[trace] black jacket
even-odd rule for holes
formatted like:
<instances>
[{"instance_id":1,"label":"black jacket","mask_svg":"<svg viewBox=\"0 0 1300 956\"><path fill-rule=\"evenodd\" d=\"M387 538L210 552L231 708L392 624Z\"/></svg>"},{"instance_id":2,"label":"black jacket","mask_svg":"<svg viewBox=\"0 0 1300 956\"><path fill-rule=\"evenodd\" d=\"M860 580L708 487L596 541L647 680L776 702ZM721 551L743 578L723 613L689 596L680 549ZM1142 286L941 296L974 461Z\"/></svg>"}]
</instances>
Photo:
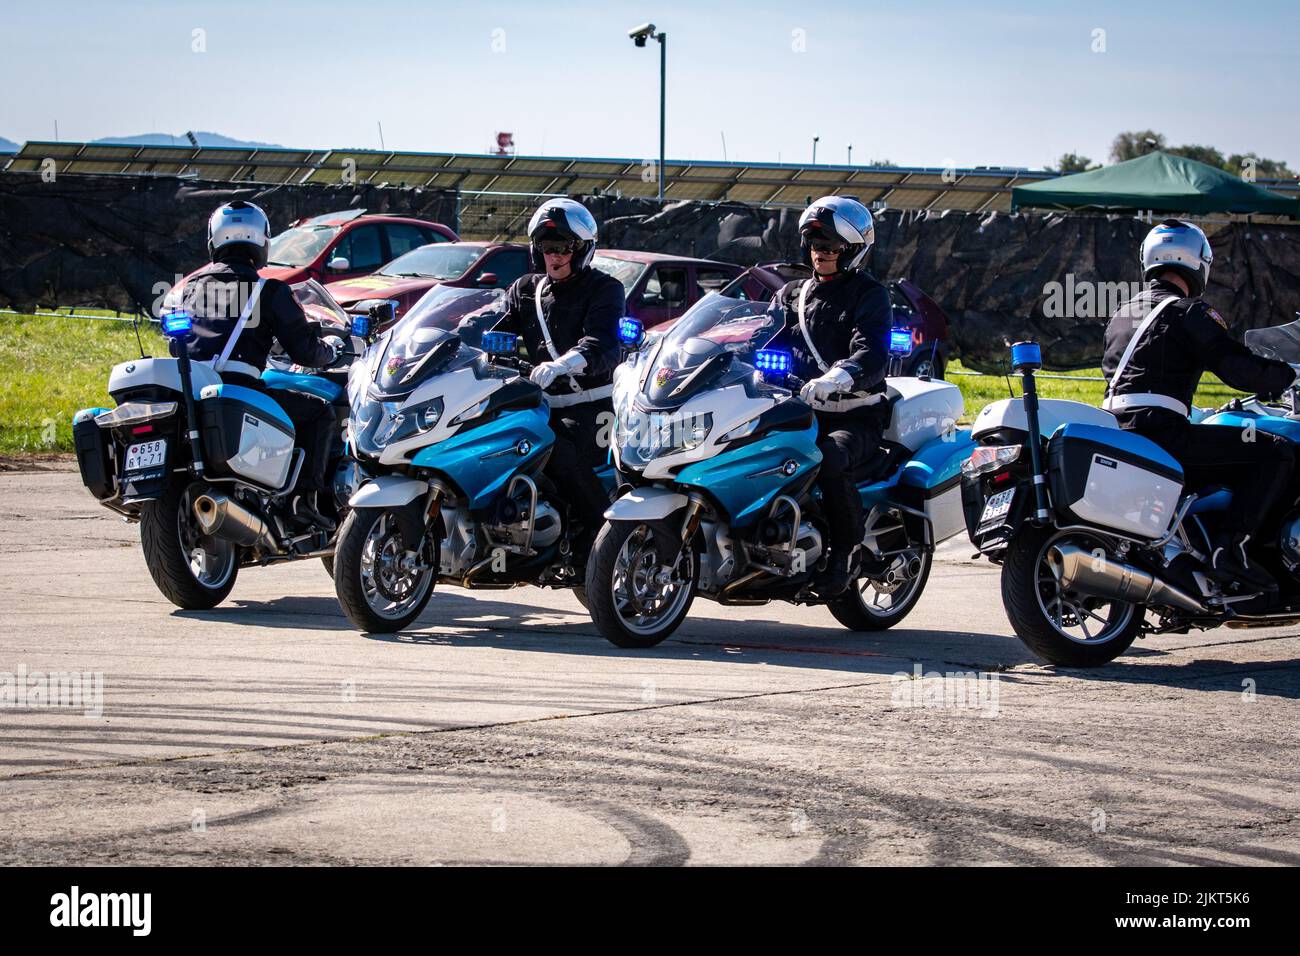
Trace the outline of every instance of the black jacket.
<instances>
[{"instance_id":1,"label":"black jacket","mask_svg":"<svg viewBox=\"0 0 1300 956\"><path fill-rule=\"evenodd\" d=\"M542 308L555 350L554 356L547 350L544 337L536 317L535 296L538 281L546 277L542 273L528 274L516 280L506 292L506 315L494 328L522 335L530 361L536 364L556 359L575 348L585 356L587 364L582 373L573 377L584 390L609 384L621 357L618 326L625 313L625 298L622 284L607 273L589 267L561 282L547 281L542 298ZM548 391L560 393L568 392L567 377L560 377Z\"/></svg>"},{"instance_id":2,"label":"black jacket","mask_svg":"<svg viewBox=\"0 0 1300 956\"><path fill-rule=\"evenodd\" d=\"M889 332L894 321L889 290L868 272L860 270L837 276L827 281L817 281L807 295L805 313L809 333L817 350L830 367L842 367L853 375L853 390L860 392L883 392L888 359ZM799 327L798 304L801 289L807 280L800 279L789 282L774 296L769 311L785 310L785 325L769 347L787 350L793 355L793 373L806 382L825 373L817 363Z\"/></svg>"},{"instance_id":3,"label":"black jacket","mask_svg":"<svg viewBox=\"0 0 1300 956\"><path fill-rule=\"evenodd\" d=\"M1209 370L1234 389L1263 394L1278 394L1293 382L1297 374L1287 363L1258 356L1228 334L1226 323L1219 313L1199 298L1185 297L1176 285L1160 279L1117 310L1106 327L1103 372L1110 381L1109 395L1155 393L1169 396L1191 408L1193 396L1203 372ZM1178 300L1166 306L1140 340L1122 374L1116 380L1113 376L1129 343L1141 323L1155 307L1172 296ZM1133 414L1146 418L1178 420L1182 417L1166 409L1147 409ZM1122 422L1131 416L1121 415Z\"/></svg>"},{"instance_id":4,"label":"black jacket","mask_svg":"<svg viewBox=\"0 0 1300 956\"><path fill-rule=\"evenodd\" d=\"M179 306L189 312L193 319L193 333L185 345L192 361L211 361L220 356L258 279L258 273L250 262L213 262L188 275L180 291ZM318 368L329 364L333 357L331 350L319 341L316 326L310 324L288 285L277 279L267 279L256 305L229 358L229 362L242 362L262 372L274 341L278 341L293 361L305 367Z\"/></svg>"}]
</instances>

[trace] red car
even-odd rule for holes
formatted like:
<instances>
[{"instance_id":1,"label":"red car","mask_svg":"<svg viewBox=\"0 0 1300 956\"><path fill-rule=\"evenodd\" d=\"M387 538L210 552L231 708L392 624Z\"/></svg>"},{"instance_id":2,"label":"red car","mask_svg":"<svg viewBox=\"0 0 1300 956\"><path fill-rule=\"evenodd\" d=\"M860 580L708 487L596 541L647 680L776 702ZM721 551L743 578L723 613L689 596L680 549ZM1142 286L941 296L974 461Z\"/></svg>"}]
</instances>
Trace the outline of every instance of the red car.
<instances>
[{"instance_id":1,"label":"red car","mask_svg":"<svg viewBox=\"0 0 1300 956\"><path fill-rule=\"evenodd\" d=\"M678 317L709 292L720 291L744 271L742 266L710 260L622 250L597 249L591 265L617 278L624 286L626 301L626 315L639 319L646 330Z\"/></svg>"},{"instance_id":2,"label":"red car","mask_svg":"<svg viewBox=\"0 0 1300 956\"><path fill-rule=\"evenodd\" d=\"M455 232L444 225L405 217L364 214L364 209L327 214L300 221L271 239L267 267L260 271L264 277L280 279L291 284L311 279L325 283L340 279L368 274L413 249L432 243L455 242L458 238Z\"/></svg>"},{"instance_id":3,"label":"red car","mask_svg":"<svg viewBox=\"0 0 1300 956\"><path fill-rule=\"evenodd\" d=\"M948 341L948 321L946 315L935 301L907 279L897 279L887 283L893 306L895 327L913 329L913 349L904 366L905 375L942 378L949 356ZM723 296L754 301L767 301L788 282L812 277L811 267L796 263L774 262L751 266L720 292Z\"/></svg>"},{"instance_id":4,"label":"red car","mask_svg":"<svg viewBox=\"0 0 1300 956\"><path fill-rule=\"evenodd\" d=\"M364 300L386 299L395 301L395 316L399 317L434 286L445 285L464 288L505 289L518 278L531 270L528 247L522 244L475 241L458 241L426 245L406 253L370 275L328 283L327 289L346 310Z\"/></svg>"}]
</instances>

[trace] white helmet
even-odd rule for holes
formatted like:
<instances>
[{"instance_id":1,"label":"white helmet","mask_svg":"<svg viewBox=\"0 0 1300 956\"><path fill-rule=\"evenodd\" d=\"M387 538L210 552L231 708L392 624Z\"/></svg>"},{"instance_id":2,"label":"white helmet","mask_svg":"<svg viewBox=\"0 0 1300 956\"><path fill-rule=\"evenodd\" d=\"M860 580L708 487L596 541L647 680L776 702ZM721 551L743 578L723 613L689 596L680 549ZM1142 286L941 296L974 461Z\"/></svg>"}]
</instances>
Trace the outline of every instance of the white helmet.
<instances>
[{"instance_id":1,"label":"white helmet","mask_svg":"<svg viewBox=\"0 0 1300 956\"><path fill-rule=\"evenodd\" d=\"M1197 225L1184 221L1170 219L1162 222L1149 231L1142 244L1141 257L1144 279L1151 279L1154 273L1169 267L1177 268L1188 283L1191 296L1198 296L1204 291L1213 259L1212 251L1206 235Z\"/></svg>"},{"instance_id":2,"label":"white helmet","mask_svg":"<svg viewBox=\"0 0 1300 956\"><path fill-rule=\"evenodd\" d=\"M551 238L571 242L575 246L572 262L572 269L575 274L589 265L593 256L598 233L597 222L586 208L572 199L562 198L547 201L538 208L530 221L527 231L535 270L539 272L545 271L545 264L538 245L539 241Z\"/></svg>"},{"instance_id":3,"label":"white helmet","mask_svg":"<svg viewBox=\"0 0 1300 956\"><path fill-rule=\"evenodd\" d=\"M269 248L270 234L269 219L259 206L240 200L236 200L218 207L212 214L208 222L207 242L209 255L214 261L218 250L237 244L246 244L258 268L266 265Z\"/></svg>"},{"instance_id":4,"label":"white helmet","mask_svg":"<svg viewBox=\"0 0 1300 956\"><path fill-rule=\"evenodd\" d=\"M874 242L874 222L870 212L861 202L844 196L827 196L814 201L799 218L799 230L803 257L806 264L811 264L811 243L819 237L843 243L849 247L841 256L838 265L839 271L848 271L857 268Z\"/></svg>"}]
</instances>

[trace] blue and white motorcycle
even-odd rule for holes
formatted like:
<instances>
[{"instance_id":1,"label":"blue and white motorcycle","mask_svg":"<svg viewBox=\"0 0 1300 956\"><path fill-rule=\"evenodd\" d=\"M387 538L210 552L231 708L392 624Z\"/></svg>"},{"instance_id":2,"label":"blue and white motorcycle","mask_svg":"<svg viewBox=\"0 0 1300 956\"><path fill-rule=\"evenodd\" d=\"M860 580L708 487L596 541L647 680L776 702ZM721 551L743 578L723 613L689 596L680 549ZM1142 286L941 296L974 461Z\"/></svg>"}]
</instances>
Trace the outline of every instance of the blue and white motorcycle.
<instances>
[{"instance_id":1,"label":"blue and white motorcycle","mask_svg":"<svg viewBox=\"0 0 1300 956\"><path fill-rule=\"evenodd\" d=\"M1038 345L1023 342L1012 347L1012 366L1022 377L1024 397L1001 400L983 408L972 426L978 447L962 467L964 508L970 537L981 552L1002 566L1001 589L1005 609L1015 633L1041 659L1061 666L1097 666L1113 660L1141 636L1212 628L1273 626L1300 623L1300 502L1290 501L1279 519L1260 531L1261 546L1252 555L1278 579L1280 591L1270 594L1219 583L1207 573L1216 522L1233 497L1224 487L1186 487L1181 465L1154 442L1120 429L1112 414L1084 403L1037 398L1033 372L1042 364ZM1282 407L1253 397L1230 402L1199 421L1269 432L1300 444L1300 395L1292 388ZM1294 363L1300 362L1300 321L1286 326L1247 332L1244 340L1252 350Z\"/></svg>"},{"instance_id":2,"label":"blue and white motorcycle","mask_svg":"<svg viewBox=\"0 0 1300 956\"><path fill-rule=\"evenodd\" d=\"M339 423L326 473L334 476L334 496L320 496L319 505L327 518L337 519L356 483L356 466L345 457L341 433L347 412L344 384L352 359L364 349L368 316L349 317L317 282L294 285L294 294L324 334L336 336L345 344L333 367L316 371L297 369L283 353L273 354L262 377L265 391L225 384L211 363L190 362L182 347L179 358L143 357L116 365L110 375L108 390L117 407L83 409L74 415L74 442L83 483L102 505L139 526L146 567L163 595L182 609L210 609L228 597L240 568L318 557L328 566L333 550L333 529L290 523L278 503L292 492L304 455L294 447L294 425L274 398L278 390L300 390L332 404ZM161 320L166 336L183 341L193 324L184 312L168 312Z\"/></svg>"},{"instance_id":3,"label":"blue and white motorcycle","mask_svg":"<svg viewBox=\"0 0 1300 956\"><path fill-rule=\"evenodd\" d=\"M508 588L524 584L581 589L582 582L571 546L574 535L566 504L542 471L554 444L546 395L527 378L532 366L516 355L517 336L490 330L503 314L503 291L442 288L427 294L354 365L348 387L350 399L349 446L370 478L350 500L351 511L340 530L334 568L337 595L348 618L364 632L395 632L420 615L439 581L469 588ZM600 477L612 488L612 468L605 467Z\"/></svg>"},{"instance_id":4,"label":"blue and white motorcycle","mask_svg":"<svg viewBox=\"0 0 1300 956\"><path fill-rule=\"evenodd\" d=\"M661 337L655 336L616 371L614 454L625 492L610 509L588 565L586 587L589 611L604 637L620 647L650 647L664 640L683 622L697 594L731 606L783 600L798 604L826 603L837 620L853 630L885 630L905 618L923 591L936 544L963 530L958 469L973 448L968 432L955 427L963 409L959 389L945 382L903 377L887 379L886 403L891 417L883 448L859 484L866 517L862 531L864 575L846 595L826 602L811 590L812 579L823 564L829 531L815 483L821 458L813 409L798 398L799 383L789 375L790 354L762 348L781 330L785 316L767 313L767 305L711 295L702 300ZM911 335L906 331L892 337L900 351L910 351Z\"/></svg>"}]
</instances>

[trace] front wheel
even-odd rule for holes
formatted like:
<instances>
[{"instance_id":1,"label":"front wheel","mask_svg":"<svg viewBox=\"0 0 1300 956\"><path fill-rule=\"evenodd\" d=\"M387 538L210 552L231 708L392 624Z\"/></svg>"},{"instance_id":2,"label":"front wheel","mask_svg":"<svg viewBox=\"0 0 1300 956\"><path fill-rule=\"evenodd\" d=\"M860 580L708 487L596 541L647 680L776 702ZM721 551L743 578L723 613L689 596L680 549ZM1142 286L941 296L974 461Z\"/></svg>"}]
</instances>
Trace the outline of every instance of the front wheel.
<instances>
[{"instance_id":1,"label":"front wheel","mask_svg":"<svg viewBox=\"0 0 1300 956\"><path fill-rule=\"evenodd\" d=\"M1001 587L1004 606L1013 629L1027 647L1042 660L1061 666L1086 667L1105 665L1128 649L1138 635L1145 611L1140 605L1089 595L1062 588L1049 554L1052 545L1071 543L1090 551L1107 552L1106 543L1093 533L1027 526L1009 543L1001 575Z\"/></svg>"},{"instance_id":2,"label":"front wheel","mask_svg":"<svg viewBox=\"0 0 1300 956\"><path fill-rule=\"evenodd\" d=\"M692 547L680 548L681 534L664 521L645 522L616 521L605 525L597 537L588 563L585 597L593 620L604 637L616 646L627 648L648 648L656 645L671 635L685 618L693 601L699 577L699 563Z\"/></svg>"},{"instance_id":3,"label":"front wheel","mask_svg":"<svg viewBox=\"0 0 1300 956\"><path fill-rule=\"evenodd\" d=\"M228 596L234 585L238 569L238 549L231 541L202 535L193 510L193 501L208 488L204 483L175 480L169 484L161 497L144 505L141 511L140 529L142 547L147 567L160 592L175 605L186 610L206 610L217 606Z\"/></svg>"},{"instance_id":4,"label":"front wheel","mask_svg":"<svg viewBox=\"0 0 1300 956\"><path fill-rule=\"evenodd\" d=\"M333 562L336 593L346 615L357 628L369 633L390 633L400 630L418 617L428 602L433 591L439 563L438 543L431 531L423 534L415 550L408 549L400 531L398 515L391 510L380 508L359 508L349 512L338 534Z\"/></svg>"}]
</instances>

